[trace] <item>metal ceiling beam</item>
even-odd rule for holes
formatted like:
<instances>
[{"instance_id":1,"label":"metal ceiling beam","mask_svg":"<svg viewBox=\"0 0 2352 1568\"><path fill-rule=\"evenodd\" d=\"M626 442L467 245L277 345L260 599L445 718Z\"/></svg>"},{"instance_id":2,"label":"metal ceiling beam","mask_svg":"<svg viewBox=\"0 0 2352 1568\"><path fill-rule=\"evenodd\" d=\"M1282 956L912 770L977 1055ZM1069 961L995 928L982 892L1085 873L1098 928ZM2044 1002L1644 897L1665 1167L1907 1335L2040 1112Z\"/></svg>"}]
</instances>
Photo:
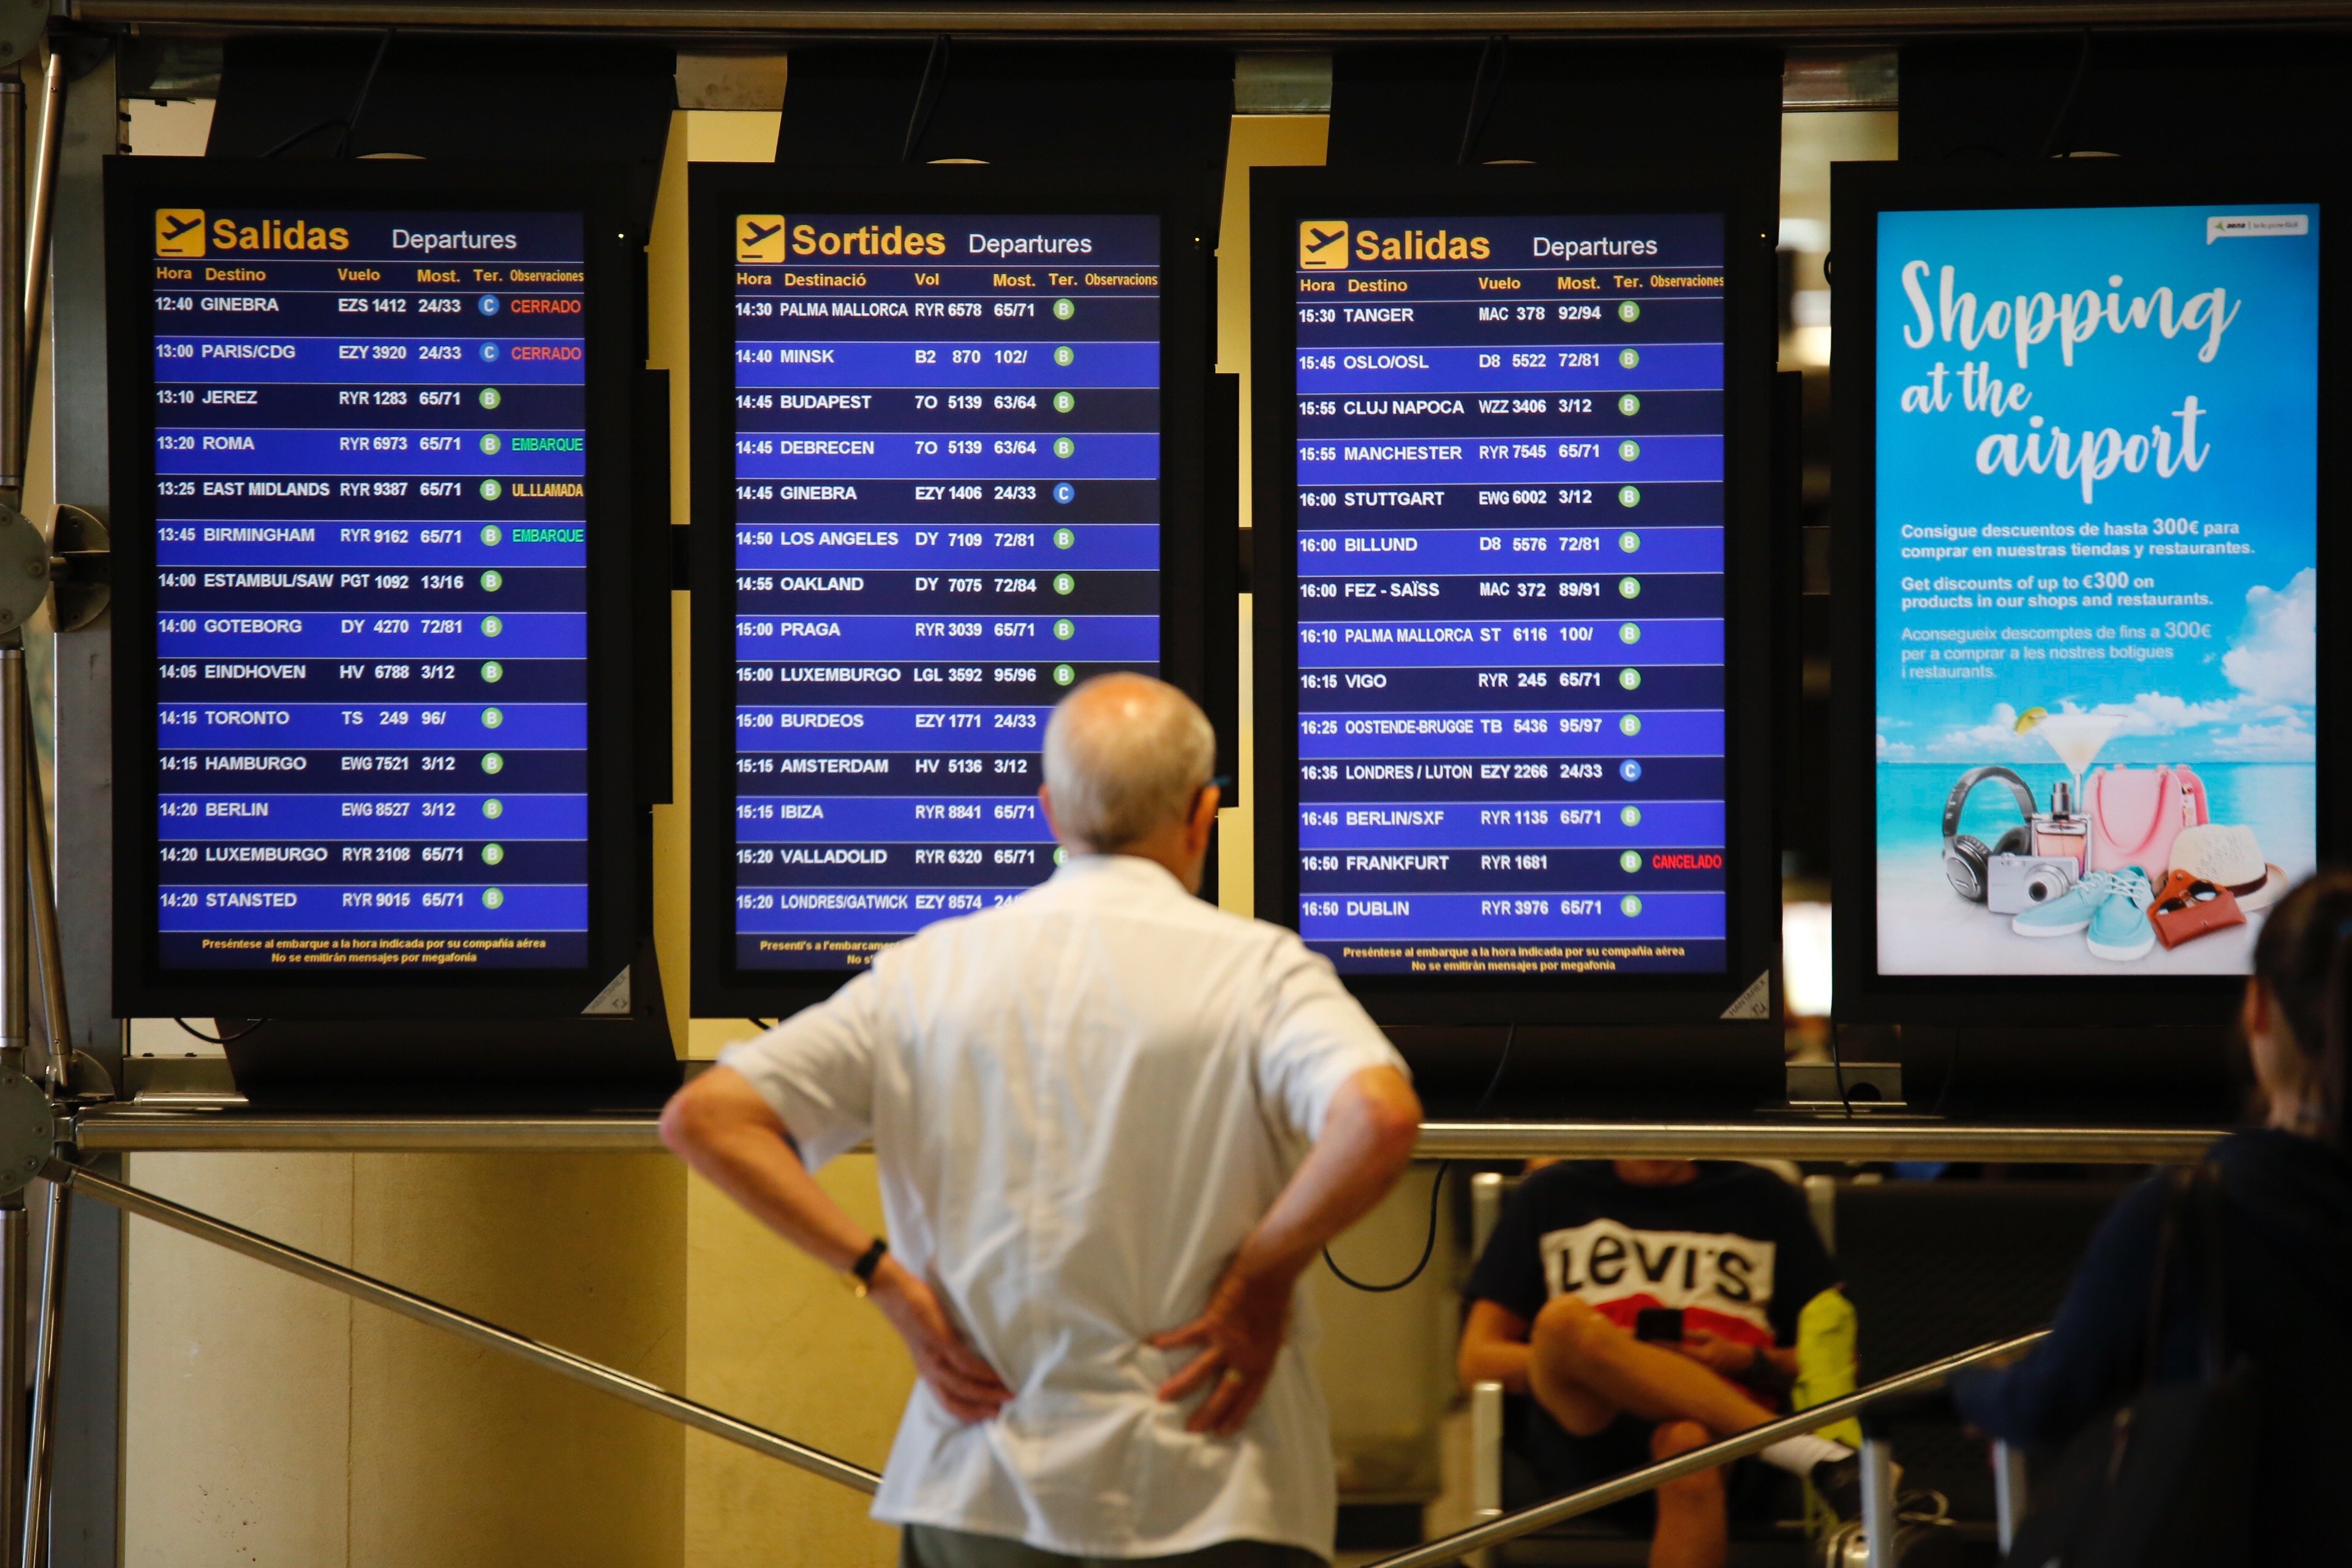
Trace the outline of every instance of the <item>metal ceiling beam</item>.
<instances>
[{"instance_id":1,"label":"metal ceiling beam","mask_svg":"<svg viewBox=\"0 0 2352 1568\"><path fill-rule=\"evenodd\" d=\"M1320 5L1292 0L1150 0L1136 5L946 0L896 5L824 0L71 0L70 16L88 22L211 31L260 27L380 27L464 31L627 31L667 36L773 40L781 36L1043 35L1217 37L1254 41L1506 33L1517 36L1696 34L1889 37L1958 31L2317 23L2352 19L2352 0L1755 0L1744 5L1681 0L1591 0L1581 4L1444 4L1430 0L1367 0Z\"/></svg>"}]
</instances>

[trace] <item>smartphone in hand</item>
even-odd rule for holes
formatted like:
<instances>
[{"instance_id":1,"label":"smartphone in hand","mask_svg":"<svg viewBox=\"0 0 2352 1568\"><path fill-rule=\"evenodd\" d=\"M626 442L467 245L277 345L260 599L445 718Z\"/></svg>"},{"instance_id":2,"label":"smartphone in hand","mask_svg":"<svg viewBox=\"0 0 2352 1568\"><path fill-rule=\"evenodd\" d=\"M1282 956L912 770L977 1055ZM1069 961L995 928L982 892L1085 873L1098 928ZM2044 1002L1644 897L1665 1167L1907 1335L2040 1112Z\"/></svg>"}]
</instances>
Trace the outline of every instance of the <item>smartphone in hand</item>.
<instances>
[{"instance_id":1,"label":"smartphone in hand","mask_svg":"<svg viewBox=\"0 0 2352 1568\"><path fill-rule=\"evenodd\" d=\"M1664 1308L1645 1308L1638 1310L1634 1329L1635 1337L1640 1341L1658 1342L1680 1342L1685 1337L1684 1312L1682 1309Z\"/></svg>"}]
</instances>

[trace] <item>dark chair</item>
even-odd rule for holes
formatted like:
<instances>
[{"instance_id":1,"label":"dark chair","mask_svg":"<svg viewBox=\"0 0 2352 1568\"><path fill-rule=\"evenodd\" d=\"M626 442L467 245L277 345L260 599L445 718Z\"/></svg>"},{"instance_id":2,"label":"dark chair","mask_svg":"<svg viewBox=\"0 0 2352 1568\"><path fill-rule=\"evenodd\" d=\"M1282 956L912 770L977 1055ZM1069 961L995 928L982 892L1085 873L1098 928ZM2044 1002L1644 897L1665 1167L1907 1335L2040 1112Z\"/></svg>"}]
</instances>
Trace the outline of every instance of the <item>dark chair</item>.
<instances>
[{"instance_id":1,"label":"dark chair","mask_svg":"<svg viewBox=\"0 0 2352 1568\"><path fill-rule=\"evenodd\" d=\"M1650 1500L1643 1497L1495 1548L1495 1568L1646 1568L1652 1527ZM1819 1549L1804 1537L1801 1489L1794 1479L1771 1472L1755 1476L1769 1494L1769 1517L1733 1517L1726 1568L1808 1568L1818 1561ZM1507 1444L1504 1458L1504 1507L1515 1510L1545 1500L1532 1468ZM1512 1398L1507 1419L1514 1424L1524 1417L1524 1399Z\"/></svg>"},{"instance_id":2,"label":"dark chair","mask_svg":"<svg viewBox=\"0 0 2352 1568\"><path fill-rule=\"evenodd\" d=\"M2090 1237L2126 1184L2105 1179L2095 1182L1910 1181L1837 1185L1833 1205L1833 1246L1860 1323L1859 1380L1865 1384L1933 1360L2049 1324ZM1985 1444L1966 1436L1957 1421L1930 1418L1895 1421L1889 1428L1906 1489L1926 1488L1943 1493L1971 1542L1990 1541L1996 1497Z\"/></svg>"}]
</instances>

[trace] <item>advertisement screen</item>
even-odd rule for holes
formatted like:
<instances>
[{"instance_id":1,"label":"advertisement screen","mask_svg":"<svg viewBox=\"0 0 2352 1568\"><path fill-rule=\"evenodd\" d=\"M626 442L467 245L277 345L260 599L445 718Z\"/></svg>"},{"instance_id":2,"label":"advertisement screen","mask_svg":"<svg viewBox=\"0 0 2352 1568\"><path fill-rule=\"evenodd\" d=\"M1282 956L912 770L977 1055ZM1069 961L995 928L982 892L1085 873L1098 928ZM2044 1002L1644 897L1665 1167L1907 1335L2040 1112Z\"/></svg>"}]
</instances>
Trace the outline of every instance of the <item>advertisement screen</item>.
<instances>
[{"instance_id":1,"label":"advertisement screen","mask_svg":"<svg viewBox=\"0 0 2352 1568\"><path fill-rule=\"evenodd\" d=\"M1298 223L1295 269L1299 931L1346 974L1517 978L1652 973L1721 973L1727 966L1725 699L1726 222L1717 213L1489 217L1330 216Z\"/></svg>"},{"instance_id":2,"label":"advertisement screen","mask_svg":"<svg viewBox=\"0 0 2352 1568\"><path fill-rule=\"evenodd\" d=\"M2316 861L2317 437L2321 213L2315 203L1882 212L1878 216L1875 297L1875 816L1877 966L1885 975L2233 974L2244 973L2264 910Z\"/></svg>"},{"instance_id":3,"label":"advertisement screen","mask_svg":"<svg viewBox=\"0 0 2352 1568\"><path fill-rule=\"evenodd\" d=\"M1114 668L1158 673L1160 660L1160 219L1149 216L735 213L732 216L734 379L734 960L741 970L844 972L931 921L1006 900L1050 876L1057 855L1036 798L1044 728L1054 703L1076 681Z\"/></svg>"},{"instance_id":4,"label":"advertisement screen","mask_svg":"<svg viewBox=\"0 0 2352 1568\"><path fill-rule=\"evenodd\" d=\"M299 205L152 208L154 810L159 963L165 969L411 974L580 968L589 963L588 574L583 217L575 212L307 210Z\"/></svg>"}]
</instances>

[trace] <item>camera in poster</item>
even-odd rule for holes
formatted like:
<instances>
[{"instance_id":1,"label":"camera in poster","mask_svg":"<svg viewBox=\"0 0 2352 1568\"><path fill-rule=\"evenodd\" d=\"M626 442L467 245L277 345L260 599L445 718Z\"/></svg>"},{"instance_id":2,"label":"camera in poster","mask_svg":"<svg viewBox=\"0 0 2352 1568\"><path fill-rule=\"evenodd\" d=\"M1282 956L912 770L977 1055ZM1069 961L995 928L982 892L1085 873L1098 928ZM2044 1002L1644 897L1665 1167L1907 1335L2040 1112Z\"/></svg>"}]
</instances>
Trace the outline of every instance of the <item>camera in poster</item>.
<instances>
[{"instance_id":1,"label":"camera in poster","mask_svg":"<svg viewBox=\"0 0 2352 1568\"><path fill-rule=\"evenodd\" d=\"M1886 212L1879 216L1875 361L1877 968L1889 975L2242 974L2265 910L2315 862L2316 506L2320 212L2317 205Z\"/></svg>"}]
</instances>

